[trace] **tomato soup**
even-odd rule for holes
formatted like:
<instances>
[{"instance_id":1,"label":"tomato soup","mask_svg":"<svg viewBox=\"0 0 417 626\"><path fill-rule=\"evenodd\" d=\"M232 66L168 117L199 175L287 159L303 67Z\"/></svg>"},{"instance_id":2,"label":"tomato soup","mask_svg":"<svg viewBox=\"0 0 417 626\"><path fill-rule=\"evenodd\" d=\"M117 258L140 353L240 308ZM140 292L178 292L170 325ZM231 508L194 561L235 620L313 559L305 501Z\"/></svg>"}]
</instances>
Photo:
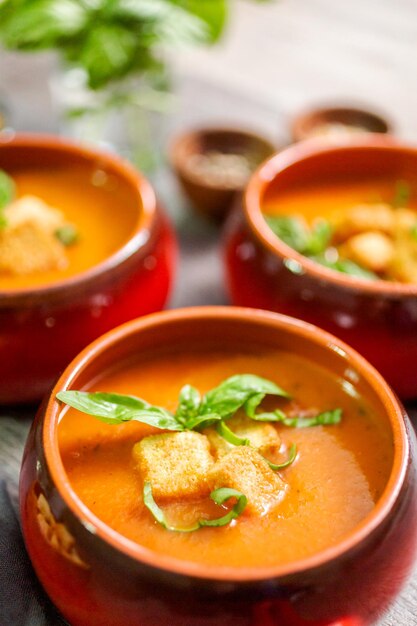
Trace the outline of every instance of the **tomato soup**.
<instances>
[{"instance_id":1,"label":"tomato soup","mask_svg":"<svg viewBox=\"0 0 417 626\"><path fill-rule=\"evenodd\" d=\"M0 291L12 290L49 285L81 273L105 260L124 244L132 234L140 217L140 209L130 187L119 177L91 165L74 164L65 166L60 165L35 168L19 168L8 172L14 181L16 188L16 200L25 196L34 196L63 213L66 221L74 225L78 234L77 244L66 247L67 265L63 268L36 272L22 275L16 274L0 273Z\"/></svg>"},{"instance_id":2,"label":"tomato soup","mask_svg":"<svg viewBox=\"0 0 417 626\"><path fill-rule=\"evenodd\" d=\"M299 356L270 350L232 352L228 350L209 349L199 352L190 348L162 355L143 356L140 360L123 364L96 380L89 390L137 395L152 404L175 410L180 388L188 383L204 393L235 374L249 373L269 379L284 388L304 408L325 411L335 407L342 408L343 416L339 424L299 428L275 425L283 443L288 447L295 442L298 450L296 461L278 473L286 486L285 494L277 506L264 515L242 515L225 526L185 533L167 530L154 519L143 503L141 478L133 461L132 449L145 436L162 432L136 422L109 425L71 408L63 408L58 430L60 453L73 490L84 504L101 520L122 535L155 552L208 566L259 567L290 563L309 556L337 543L355 528L372 510L387 482L393 459L392 435L388 423L358 394L352 384L334 377L325 369ZM197 500L162 505L167 516L184 526L208 506L206 501ZM265 403L269 411L279 406L285 409L290 400L268 397Z\"/></svg>"}]
</instances>

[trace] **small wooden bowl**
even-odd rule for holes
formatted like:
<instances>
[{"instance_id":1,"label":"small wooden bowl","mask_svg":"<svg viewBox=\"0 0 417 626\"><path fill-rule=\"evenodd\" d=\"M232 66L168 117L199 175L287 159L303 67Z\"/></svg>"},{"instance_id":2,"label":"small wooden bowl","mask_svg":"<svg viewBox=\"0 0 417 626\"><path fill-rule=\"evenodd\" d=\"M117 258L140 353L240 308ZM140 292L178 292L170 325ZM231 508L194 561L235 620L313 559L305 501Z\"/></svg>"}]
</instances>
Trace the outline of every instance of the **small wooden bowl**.
<instances>
[{"instance_id":1,"label":"small wooden bowl","mask_svg":"<svg viewBox=\"0 0 417 626\"><path fill-rule=\"evenodd\" d=\"M291 125L291 133L293 141L296 142L311 138L332 139L343 136L345 138L348 136L357 137L360 132L382 133L383 134L392 133L392 126L385 118L373 112L364 109L343 107L335 107L331 108L323 108L313 109L300 114L295 117ZM319 131L322 127L322 133Z\"/></svg>"},{"instance_id":2,"label":"small wooden bowl","mask_svg":"<svg viewBox=\"0 0 417 626\"><path fill-rule=\"evenodd\" d=\"M253 160L252 171L262 162L276 151L276 147L266 139L254 133L242 130L229 128L208 128L185 132L177 136L173 143L169 154L171 165L177 176L184 191L196 212L212 220L219 222L223 220L232 204L237 193L243 191L245 184L230 185L221 182L215 183L206 180L190 166L190 160L194 156L214 152L224 154L243 155Z\"/></svg>"}]
</instances>

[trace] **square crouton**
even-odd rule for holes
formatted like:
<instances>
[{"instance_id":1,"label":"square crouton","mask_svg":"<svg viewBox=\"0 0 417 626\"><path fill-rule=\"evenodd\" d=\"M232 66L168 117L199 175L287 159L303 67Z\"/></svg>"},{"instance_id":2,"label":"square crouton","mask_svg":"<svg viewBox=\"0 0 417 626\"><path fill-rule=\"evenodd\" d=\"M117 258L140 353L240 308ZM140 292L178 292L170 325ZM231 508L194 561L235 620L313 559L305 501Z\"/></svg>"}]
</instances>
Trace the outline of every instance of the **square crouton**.
<instances>
[{"instance_id":1,"label":"square crouton","mask_svg":"<svg viewBox=\"0 0 417 626\"><path fill-rule=\"evenodd\" d=\"M64 246L59 242L54 233L58 227L64 223L62 213L48 206L40 200L30 196L26 196L9 205L5 211L5 215L7 222L5 227L0 230L0 271L16 274L24 274L66 267L67 261Z\"/></svg>"},{"instance_id":2,"label":"square crouton","mask_svg":"<svg viewBox=\"0 0 417 626\"><path fill-rule=\"evenodd\" d=\"M271 469L267 463L257 451L248 446L239 446L217 461L210 472L210 484L211 490L223 487L233 488L244 494L248 501L245 512L256 515L263 515L271 508L279 503L284 496L287 487L278 474Z\"/></svg>"},{"instance_id":3,"label":"square crouton","mask_svg":"<svg viewBox=\"0 0 417 626\"><path fill-rule=\"evenodd\" d=\"M227 421L227 426L239 437L248 439L251 446L259 451L264 456L268 457L278 452L281 444L281 439L273 425L267 423L257 422L244 416L235 416ZM221 436L217 432L214 426L205 430L204 433L208 438L210 442L213 455L218 459L229 453L235 447L229 443Z\"/></svg>"},{"instance_id":4,"label":"square crouton","mask_svg":"<svg viewBox=\"0 0 417 626\"><path fill-rule=\"evenodd\" d=\"M145 437L134 446L133 453L135 462L141 474L143 482L150 481L154 497L163 500L187 499L207 496L210 492L208 480L208 473L214 462L210 452L209 440L204 435L194 432L186 431L184 432L167 433Z\"/></svg>"}]
</instances>

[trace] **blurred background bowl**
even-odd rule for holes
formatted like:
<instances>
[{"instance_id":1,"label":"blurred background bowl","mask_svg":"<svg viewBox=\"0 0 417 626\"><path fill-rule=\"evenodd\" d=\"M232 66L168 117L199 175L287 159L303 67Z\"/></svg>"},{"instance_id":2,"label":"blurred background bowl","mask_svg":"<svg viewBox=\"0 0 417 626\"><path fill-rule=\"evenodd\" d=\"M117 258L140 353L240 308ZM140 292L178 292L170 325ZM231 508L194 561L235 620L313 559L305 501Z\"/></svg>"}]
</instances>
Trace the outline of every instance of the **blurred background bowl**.
<instances>
[{"instance_id":1,"label":"blurred background bowl","mask_svg":"<svg viewBox=\"0 0 417 626\"><path fill-rule=\"evenodd\" d=\"M245 193L243 207L232 215L226 229L226 270L229 293L233 304L272 310L306 320L331 332L354 347L379 369L402 398L417 398L417 284L358 278L329 269L300 254L287 245L272 232L264 218L262 210L265 196L275 190L286 191L310 184L324 188L338 181L344 184L366 177L373 179L394 178L408 180L415 187L417 183L417 149L381 136L368 134L360 139L340 145L308 141L295 144L266 161L252 176ZM303 206L297 206L297 212L303 216Z\"/></svg>"},{"instance_id":2,"label":"blurred background bowl","mask_svg":"<svg viewBox=\"0 0 417 626\"><path fill-rule=\"evenodd\" d=\"M391 123L384 117L367 109L346 107L321 107L303 112L294 117L291 126L291 134L294 142L312 138L329 139L350 137L354 139L359 134L366 132L385 134L392 133L393 131Z\"/></svg>"},{"instance_id":3,"label":"blurred background bowl","mask_svg":"<svg viewBox=\"0 0 417 626\"><path fill-rule=\"evenodd\" d=\"M196 212L213 221L220 222L225 218L237 194L243 190L250 175L258 165L277 150L273 143L259 135L245 130L229 128L208 128L189 131L178 135L171 146L170 161L185 194Z\"/></svg>"}]
</instances>

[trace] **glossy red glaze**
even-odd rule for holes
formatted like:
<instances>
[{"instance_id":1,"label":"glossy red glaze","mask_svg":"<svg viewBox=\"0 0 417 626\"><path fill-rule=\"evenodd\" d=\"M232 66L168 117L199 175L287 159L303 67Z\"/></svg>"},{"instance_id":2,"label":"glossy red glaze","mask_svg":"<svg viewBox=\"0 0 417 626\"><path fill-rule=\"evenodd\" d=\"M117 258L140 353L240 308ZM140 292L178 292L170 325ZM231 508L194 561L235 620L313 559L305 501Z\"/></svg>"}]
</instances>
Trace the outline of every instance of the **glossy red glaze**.
<instances>
[{"instance_id":1,"label":"glossy red glaze","mask_svg":"<svg viewBox=\"0 0 417 626\"><path fill-rule=\"evenodd\" d=\"M381 615L398 592L411 569L417 546L415 518L417 511L416 440L407 417L394 395L378 373L356 353L331 335L304 323L263 311L217 307L201 307L154 315L126 324L102 337L88 348L68 367L39 411L28 440L22 466L20 488L22 527L27 547L38 576L49 595L72 626L283 626L369 626ZM338 376L344 377L347 368L358 375L357 388L386 415L391 424L395 452L392 472L386 488L372 513L340 543L318 554L293 564L264 568L211 568L154 553L124 538L97 519L77 498L64 471L58 450L57 425L60 408L55 399L57 390L81 387L117 360L127 359L141 351L169 348L199 339L203 343L217 341L230 346L239 345L243 335L250 345L289 349L315 360ZM49 529L61 523L72 536L80 562L76 564L54 546L53 533L41 532L40 493L50 506Z\"/></svg>"},{"instance_id":2,"label":"glossy red glaze","mask_svg":"<svg viewBox=\"0 0 417 626\"><path fill-rule=\"evenodd\" d=\"M54 163L96 165L122 179L130 186L139 211L143 211L136 230L120 249L102 263L79 275L45 287L13 292L0 290L0 404L37 401L50 387L57 375L82 348L103 333L128 320L162 309L169 294L176 254L176 242L171 226L156 202L154 194L148 182L126 162L110 154L97 152L54 137L30 135L7 137L0 139L0 163L32 165Z\"/></svg>"},{"instance_id":3,"label":"glossy red glaze","mask_svg":"<svg viewBox=\"0 0 417 626\"><path fill-rule=\"evenodd\" d=\"M301 181L349 180L350 177L388 175L408 178L414 181L417 167L417 149L400 145L391 139L369 136L344 145L331 146L312 141L298 144L278 154L262 165L252 177L245 194L243 210L237 209L227 225L225 258L228 287L233 304L270 310L296 317L317 325L336 335L359 351L382 373L402 398L417 398L417 285L358 279L329 270L300 255L282 242L270 231L262 216L262 198L268 189L295 186Z\"/></svg>"}]
</instances>

